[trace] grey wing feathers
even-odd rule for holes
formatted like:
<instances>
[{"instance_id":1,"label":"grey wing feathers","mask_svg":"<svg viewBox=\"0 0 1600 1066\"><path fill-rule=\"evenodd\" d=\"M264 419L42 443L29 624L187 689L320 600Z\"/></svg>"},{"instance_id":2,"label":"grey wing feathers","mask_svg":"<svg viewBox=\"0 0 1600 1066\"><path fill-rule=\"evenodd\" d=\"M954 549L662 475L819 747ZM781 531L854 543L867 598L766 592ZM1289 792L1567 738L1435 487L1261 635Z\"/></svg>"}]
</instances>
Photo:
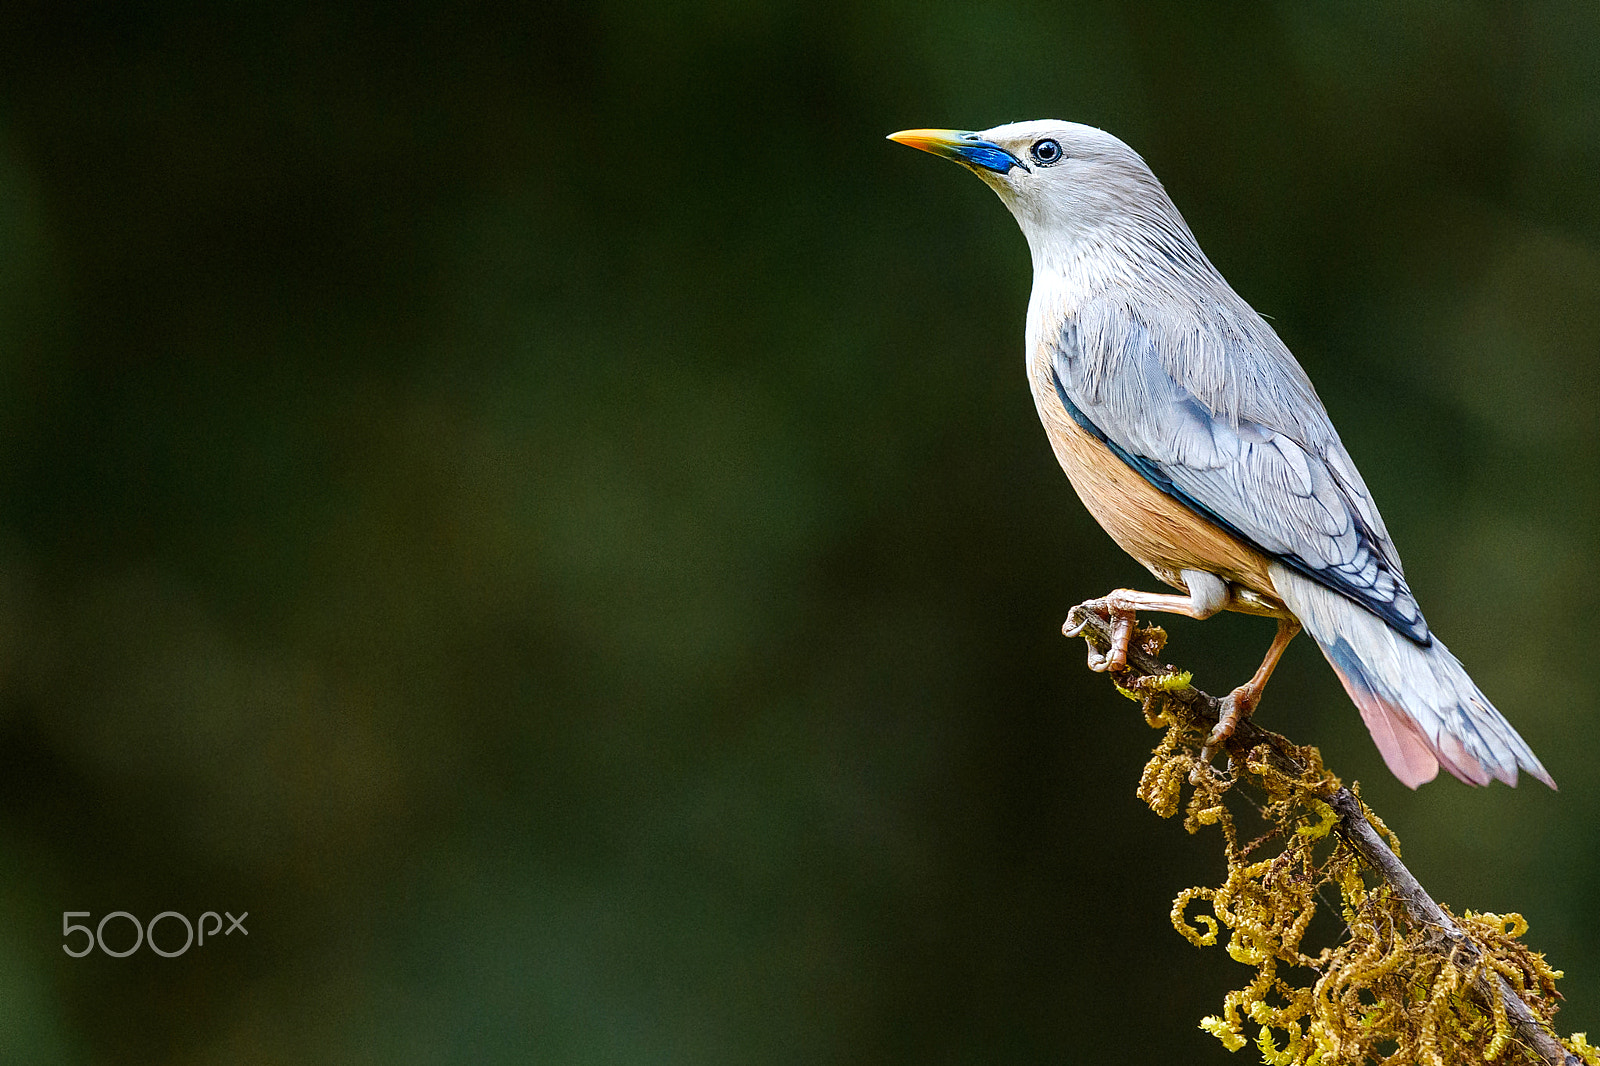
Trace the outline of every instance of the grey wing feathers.
<instances>
[{"instance_id":1,"label":"grey wing feathers","mask_svg":"<svg viewBox=\"0 0 1600 1066\"><path fill-rule=\"evenodd\" d=\"M1376 508L1306 377L1274 335L1247 337L1230 321L1196 322L1181 337L1159 337L1132 308L1100 308L1067 321L1053 341L1053 362L1060 394L1070 414L1155 485L1297 571L1363 605L1413 641L1426 645L1431 638Z\"/></svg>"}]
</instances>

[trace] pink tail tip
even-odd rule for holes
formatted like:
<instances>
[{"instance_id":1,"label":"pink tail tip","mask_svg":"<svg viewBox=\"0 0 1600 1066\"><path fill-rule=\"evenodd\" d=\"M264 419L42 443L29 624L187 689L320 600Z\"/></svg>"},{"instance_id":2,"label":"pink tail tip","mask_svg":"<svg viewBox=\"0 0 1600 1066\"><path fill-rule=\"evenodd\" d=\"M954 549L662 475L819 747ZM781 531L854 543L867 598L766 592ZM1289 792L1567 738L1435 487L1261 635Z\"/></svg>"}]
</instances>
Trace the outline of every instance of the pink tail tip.
<instances>
[{"instance_id":1,"label":"pink tail tip","mask_svg":"<svg viewBox=\"0 0 1600 1066\"><path fill-rule=\"evenodd\" d=\"M1341 675L1347 691L1357 706L1386 764L1397 779L1413 790L1436 777L1441 763L1433 749L1422 736L1410 717L1398 707L1348 681ZM1445 768L1460 779L1476 784L1488 784L1489 777L1478 770L1481 780L1465 775L1455 761L1444 761Z\"/></svg>"}]
</instances>

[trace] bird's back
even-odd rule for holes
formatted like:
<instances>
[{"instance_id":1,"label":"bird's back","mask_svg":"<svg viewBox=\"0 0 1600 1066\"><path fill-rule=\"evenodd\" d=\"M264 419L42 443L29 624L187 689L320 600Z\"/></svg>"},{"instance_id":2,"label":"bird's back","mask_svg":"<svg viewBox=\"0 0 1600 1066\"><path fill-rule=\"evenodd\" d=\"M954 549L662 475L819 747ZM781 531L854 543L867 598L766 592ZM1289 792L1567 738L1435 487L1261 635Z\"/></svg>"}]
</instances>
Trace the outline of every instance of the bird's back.
<instances>
[{"instance_id":1,"label":"bird's back","mask_svg":"<svg viewBox=\"0 0 1600 1066\"><path fill-rule=\"evenodd\" d=\"M1049 382L1068 416L1165 495L1233 538L1363 604L1413 640L1427 640L1427 631L1382 518L1306 375L1270 326L1233 291L1196 249L1188 256L1164 255L1166 242L1112 229L1100 242L1086 241L1080 258L1036 275L1029 323L1030 378L1037 382L1048 368ZM1130 551L1153 571L1166 559ZM1187 544L1166 545L1166 557L1186 554ZM1251 583L1254 592L1276 597L1276 589Z\"/></svg>"}]
</instances>

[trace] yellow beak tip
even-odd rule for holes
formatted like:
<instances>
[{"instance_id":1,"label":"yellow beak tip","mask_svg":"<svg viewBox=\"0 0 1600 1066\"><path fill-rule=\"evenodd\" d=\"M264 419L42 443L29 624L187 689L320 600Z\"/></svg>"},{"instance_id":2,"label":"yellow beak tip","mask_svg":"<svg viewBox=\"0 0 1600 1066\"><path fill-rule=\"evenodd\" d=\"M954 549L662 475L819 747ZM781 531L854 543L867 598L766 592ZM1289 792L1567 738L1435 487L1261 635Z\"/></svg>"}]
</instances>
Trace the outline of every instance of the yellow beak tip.
<instances>
[{"instance_id":1,"label":"yellow beak tip","mask_svg":"<svg viewBox=\"0 0 1600 1066\"><path fill-rule=\"evenodd\" d=\"M960 137L959 131L936 129L910 129L888 134L886 139L920 150L939 154L941 149L948 150L949 146Z\"/></svg>"}]
</instances>

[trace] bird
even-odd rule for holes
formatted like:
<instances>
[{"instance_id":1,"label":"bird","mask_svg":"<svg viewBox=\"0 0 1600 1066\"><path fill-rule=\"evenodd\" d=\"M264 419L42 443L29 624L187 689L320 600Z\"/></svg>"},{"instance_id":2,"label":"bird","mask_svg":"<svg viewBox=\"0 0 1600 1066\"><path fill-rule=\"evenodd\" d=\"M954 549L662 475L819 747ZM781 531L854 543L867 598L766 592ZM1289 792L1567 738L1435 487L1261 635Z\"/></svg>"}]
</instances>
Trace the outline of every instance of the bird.
<instances>
[{"instance_id":1,"label":"bird","mask_svg":"<svg viewBox=\"0 0 1600 1066\"><path fill-rule=\"evenodd\" d=\"M988 185L1012 212L1029 245L1034 272L1025 333L1026 368L1033 398L1053 451L1087 510L1121 548L1177 594L1118 589L1087 604L1112 618L1110 651L1090 651L1091 668L1122 670L1137 612L1167 612L1203 620L1225 610L1276 618L1277 631L1256 674L1229 694L1203 749L1207 761L1258 705L1265 685L1293 637L1304 627L1314 639L1358 709L1391 773L1412 790L1436 777L1440 766L1467 784L1517 783L1519 768L1555 789L1547 770L1426 623L1379 510L1309 379L1275 330L1222 278L1146 161L1123 141L1099 128L1055 119L1004 124L981 132L918 128L890 134L888 139L958 162Z\"/></svg>"}]
</instances>

